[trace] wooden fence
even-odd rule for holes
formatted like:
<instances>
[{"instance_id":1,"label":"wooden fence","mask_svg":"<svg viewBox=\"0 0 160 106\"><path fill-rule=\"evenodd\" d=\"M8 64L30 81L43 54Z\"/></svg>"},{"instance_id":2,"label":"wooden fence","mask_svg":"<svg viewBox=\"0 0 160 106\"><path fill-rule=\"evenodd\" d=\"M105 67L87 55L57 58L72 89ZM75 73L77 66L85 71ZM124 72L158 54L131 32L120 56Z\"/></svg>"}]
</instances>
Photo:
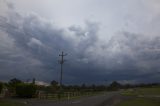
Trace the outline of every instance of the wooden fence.
<instances>
[{"instance_id":1,"label":"wooden fence","mask_svg":"<svg viewBox=\"0 0 160 106\"><path fill-rule=\"evenodd\" d=\"M39 92L39 95L38 93L37 98L42 99L57 99L61 98L68 99L80 97L85 96L89 96L97 94L98 93L92 92L82 92L84 93L78 92L71 92L57 93L52 94L50 93Z\"/></svg>"}]
</instances>

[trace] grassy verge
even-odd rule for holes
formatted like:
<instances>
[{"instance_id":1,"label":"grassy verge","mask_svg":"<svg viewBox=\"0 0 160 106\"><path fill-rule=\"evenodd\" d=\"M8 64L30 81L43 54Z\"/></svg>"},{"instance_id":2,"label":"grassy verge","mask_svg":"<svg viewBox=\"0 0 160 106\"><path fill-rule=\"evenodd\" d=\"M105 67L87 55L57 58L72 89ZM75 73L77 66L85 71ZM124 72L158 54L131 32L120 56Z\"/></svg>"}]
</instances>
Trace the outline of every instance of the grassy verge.
<instances>
[{"instance_id":1,"label":"grassy verge","mask_svg":"<svg viewBox=\"0 0 160 106\"><path fill-rule=\"evenodd\" d=\"M130 96L134 98L131 99L122 101L118 104L115 106L160 106L160 88L158 85L157 87L143 88L139 88L129 89L122 92L122 95L125 96Z\"/></svg>"},{"instance_id":2,"label":"grassy verge","mask_svg":"<svg viewBox=\"0 0 160 106\"><path fill-rule=\"evenodd\" d=\"M25 104L24 103L14 102L16 101L4 100L0 100L0 106L25 106Z\"/></svg>"},{"instance_id":3,"label":"grassy verge","mask_svg":"<svg viewBox=\"0 0 160 106\"><path fill-rule=\"evenodd\" d=\"M144 98L136 98L129 100L120 102L120 103L115 106L160 106L160 101L158 99Z\"/></svg>"},{"instance_id":4,"label":"grassy verge","mask_svg":"<svg viewBox=\"0 0 160 106\"><path fill-rule=\"evenodd\" d=\"M159 96L160 94L160 87L152 87L150 88L138 88L126 90L123 92L122 91L122 95L129 96L136 96L140 95L147 96Z\"/></svg>"}]
</instances>

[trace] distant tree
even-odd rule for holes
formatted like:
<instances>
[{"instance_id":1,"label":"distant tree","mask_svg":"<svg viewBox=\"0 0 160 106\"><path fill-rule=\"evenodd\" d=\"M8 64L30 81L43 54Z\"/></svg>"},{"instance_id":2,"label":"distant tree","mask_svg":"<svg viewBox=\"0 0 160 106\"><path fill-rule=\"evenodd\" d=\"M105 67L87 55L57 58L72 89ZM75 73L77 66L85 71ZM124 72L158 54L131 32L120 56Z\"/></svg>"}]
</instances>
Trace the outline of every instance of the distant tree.
<instances>
[{"instance_id":1,"label":"distant tree","mask_svg":"<svg viewBox=\"0 0 160 106\"><path fill-rule=\"evenodd\" d=\"M58 86L58 82L54 80L52 82L51 80L51 85L54 86Z\"/></svg>"},{"instance_id":2,"label":"distant tree","mask_svg":"<svg viewBox=\"0 0 160 106\"><path fill-rule=\"evenodd\" d=\"M84 83L81 85L81 89L86 89L86 85Z\"/></svg>"},{"instance_id":3,"label":"distant tree","mask_svg":"<svg viewBox=\"0 0 160 106\"><path fill-rule=\"evenodd\" d=\"M16 86L21 83L22 83L22 81L16 78L11 79L8 83L8 90L13 93L15 93Z\"/></svg>"},{"instance_id":4,"label":"distant tree","mask_svg":"<svg viewBox=\"0 0 160 106\"><path fill-rule=\"evenodd\" d=\"M117 90L121 88L121 84L115 81L113 81L108 88L108 90Z\"/></svg>"},{"instance_id":5,"label":"distant tree","mask_svg":"<svg viewBox=\"0 0 160 106\"><path fill-rule=\"evenodd\" d=\"M126 89L133 88L133 86L129 84L126 84L122 86L124 87L122 88Z\"/></svg>"},{"instance_id":6,"label":"distant tree","mask_svg":"<svg viewBox=\"0 0 160 106\"><path fill-rule=\"evenodd\" d=\"M96 85L94 84L92 84L91 88L94 92L96 89Z\"/></svg>"},{"instance_id":7,"label":"distant tree","mask_svg":"<svg viewBox=\"0 0 160 106\"><path fill-rule=\"evenodd\" d=\"M73 86L72 86L74 91L79 91L80 90L80 86L76 85L75 85Z\"/></svg>"},{"instance_id":8,"label":"distant tree","mask_svg":"<svg viewBox=\"0 0 160 106\"><path fill-rule=\"evenodd\" d=\"M102 91L106 90L106 86L102 85L100 85L96 87L96 91Z\"/></svg>"},{"instance_id":9,"label":"distant tree","mask_svg":"<svg viewBox=\"0 0 160 106\"><path fill-rule=\"evenodd\" d=\"M15 86L20 83L22 83L22 81L16 78L14 78L9 81L9 85L14 86Z\"/></svg>"},{"instance_id":10,"label":"distant tree","mask_svg":"<svg viewBox=\"0 0 160 106\"><path fill-rule=\"evenodd\" d=\"M58 82L54 80L52 81L51 82L51 88L50 88L52 92L55 92L59 89Z\"/></svg>"}]
</instances>

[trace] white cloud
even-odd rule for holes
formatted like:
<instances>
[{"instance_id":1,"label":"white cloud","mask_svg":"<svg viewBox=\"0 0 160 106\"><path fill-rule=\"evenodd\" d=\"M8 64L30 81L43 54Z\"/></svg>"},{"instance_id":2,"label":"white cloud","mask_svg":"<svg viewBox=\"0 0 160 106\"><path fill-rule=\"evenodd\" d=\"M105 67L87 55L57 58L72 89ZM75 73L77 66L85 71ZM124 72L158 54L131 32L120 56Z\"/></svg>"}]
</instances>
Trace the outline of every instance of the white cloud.
<instances>
[{"instance_id":1,"label":"white cloud","mask_svg":"<svg viewBox=\"0 0 160 106\"><path fill-rule=\"evenodd\" d=\"M39 40L35 38L31 38L29 42L28 43L29 46L35 46L33 45L43 46L42 42Z\"/></svg>"},{"instance_id":2,"label":"white cloud","mask_svg":"<svg viewBox=\"0 0 160 106\"><path fill-rule=\"evenodd\" d=\"M14 48L14 40L9 37L8 34L0 30L0 44L1 52L5 51L7 48L9 50Z\"/></svg>"}]
</instances>

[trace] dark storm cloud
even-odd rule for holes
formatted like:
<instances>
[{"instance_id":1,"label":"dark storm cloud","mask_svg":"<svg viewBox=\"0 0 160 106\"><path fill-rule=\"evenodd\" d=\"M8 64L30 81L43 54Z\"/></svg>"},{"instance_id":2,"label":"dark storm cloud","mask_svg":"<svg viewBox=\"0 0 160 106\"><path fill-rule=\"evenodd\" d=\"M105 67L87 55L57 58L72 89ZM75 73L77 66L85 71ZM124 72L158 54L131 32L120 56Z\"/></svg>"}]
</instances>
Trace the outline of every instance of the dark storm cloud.
<instances>
[{"instance_id":1,"label":"dark storm cloud","mask_svg":"<svg viewBox=\"0 0 160 106\"><path fill-rule=\"evenodd\" d=\"M108 44L109 46L102 50L107 52L109 58L105 59L107 67L111 69L111 74L116 75L119 80L130 78L128 79L132 80L130 79L141 80L146 80L151 78L151 76L155 75L159 72L160 72L159 68L160 56L160 45L159 41L160 37L158 36L150 38L150 37L144 35L131 33L127 32L121 32L112 37ZM160 80L152 77L152 80L158 81Z\"/></svg>"},{"instance_id":2,"label":"dark storm cloud","mask_svg":"<svg viewBox=\"0 0 160 106\"><path fill-rule=\"evenodd\" d=\"M59 74L57 70L59 70L58 59L59 59L58 54L63 50L67 52L73 56L68 56L68 58L73 59L73 60L74 61L67 65L71 66L70 65L70 64L74 64L73 70L74 69L79 68L77 72L81 69L79 65L80 65L84 64L82 63L89 60L86 59L85 53L86 49L92 45L93 45L96 40L96 32L98 27L97 25L90 22L86 22L86 27L83 32L84 36L78 38L77 37L78 41L72 41L74 40L71 38L66 38L64 35L68 33L63 29L61 29L50 23L50 21L46 21L36 14L30 14L25 16L20 14L15 11L11 11L7 16L1 16L0 19L0 26L2 34L1 37L5 36L7 39L4 40L8 41L12 42L12 43L0 49L4 49L5 50L1 51L0 57L5 57L5 59L1 58L1 66L2 64L1 71L1 76L6 76L8 79L7 75L11 77L18 77L22 76L21 79L25 75L26 78L31 77L37 77L40 79L46 80L57 79ZM73 29L70 33L75 32L74 36L78 33L80 33L80 31L73 31ZM9 50L10 50L8 54L1 52ZM13 46L10 48L6 47L8 46ZM1 42L2 45L6 42ZM67 75L71 78L73 76ZM74 46L73 42L76 44ZM72 68L70 66L71 70L72 72ZM76 62L78 63L73 63Z\"/></svg>"},{"instance_id":3,"label":"dark storm cloud","mask_svg":"<svg viewBox=\"0 0 160 106\"><path fill-rule=\"evenodd\" d=\"M118 33L111 37L110 41L103 42L99 39L98 34L99 28L99 24L88 21L85 22L85 27L77 26L72 26L67 29L60 28L36 14L32 13L27 15L23 15L14 10L12 5L8 5L10 10L11 9L7 16L0 16L0 78L5 80L6 79L10 79L14 77L18 77L24 80L33 78L34 77L40 80L50 81L54 79L58 80L59 76L59 72L60 68L58 62L59 54L62 50L69 54L65 57L67 61L64 65L65 69L64 73L64 77L65 83L101 83L107 80L109 81L116 80L124 80L149 81L147 80L159 81L160 79L154 75L160 72L160 68L158 63L160 63L160 36L153 36L152 38L142 34L138 34L127 32L122 32Z\"/></svg>"}]
</instances>

